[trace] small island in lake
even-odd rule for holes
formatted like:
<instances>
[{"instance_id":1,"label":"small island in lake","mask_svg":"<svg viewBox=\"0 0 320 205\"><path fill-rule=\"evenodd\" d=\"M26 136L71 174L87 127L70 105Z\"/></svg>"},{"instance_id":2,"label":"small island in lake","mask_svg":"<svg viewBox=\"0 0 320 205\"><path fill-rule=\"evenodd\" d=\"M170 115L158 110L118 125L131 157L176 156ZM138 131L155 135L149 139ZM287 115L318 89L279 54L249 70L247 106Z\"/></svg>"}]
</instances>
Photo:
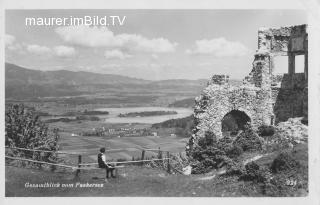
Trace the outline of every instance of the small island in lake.
<instances>
[{"instance_id":1,"label":"small island in lake","mask_svg":"<svg viewBox=\"0 0 320 205\"><path fill-rule=\"evenodd\" d=\"M69 118L65 117L59 118L48 119L44 121L47 123L51 123L62 122L66 123L71 122L79 122L83 120L92 121L99 121L100 119L99 117L95 116L88 116L84 115L80 115L73 118Z\"/></svg>"},{"instance_id":2,"label":"small island in lake","mask_svg":"<svg viewBox=\"0 0 320 205\"><path fill-rule=\"evenodd\" d=\"M73 111L64 113L59 116L72 116L87 115L107 115L110 113L107 111L97 111L91 110L93 111L83 110L85 111L80 112L82 111Z\"/></svg>"},{"instance_id":3,"label":"small island in lake","mask_svg":"<svg viewBox=\"0 0 320 205\"><path fill-rule=\"evenodd\" d=\"M168 115L172 115L179 114L175 111L144 111L140 112L133 112L122 114L117 115L120 117L147 117L151 116Z\"/></svg>"}]
</instances>

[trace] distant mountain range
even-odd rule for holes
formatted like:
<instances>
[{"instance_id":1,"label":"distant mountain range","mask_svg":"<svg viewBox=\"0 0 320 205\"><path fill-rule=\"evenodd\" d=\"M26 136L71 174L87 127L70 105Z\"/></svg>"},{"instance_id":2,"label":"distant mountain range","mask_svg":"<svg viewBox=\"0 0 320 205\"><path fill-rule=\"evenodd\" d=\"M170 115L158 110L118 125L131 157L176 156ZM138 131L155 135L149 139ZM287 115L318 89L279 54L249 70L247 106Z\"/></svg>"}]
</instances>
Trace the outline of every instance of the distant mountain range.
<instances>
[{"instance_id":1,"label":"distant mountain range","mask_svg":"<svg viewBox=\"0 0 320 205\"><path fill-rule=\"evenodd\" d=\"M185 98L187 99L178 100L168 105L170 107L179 107L192 108L195 104L195 98Z\"/></svg>"},{"instance_id":2,"label":"distant mountain range","mask_svg":"<svg viewBox=\"0 0 320 205\"><path fill-rule=\"evenodd\" d=\"M52 71L42 71L29 69L9 63L5 63L5 80L6 98L15 99L24 99L42 97L53 97L87 95L98 93L108 93L131 92L136 93L143 92L162 93L160 92L171 93L197 93L203 88L207 81L206 79L194 80L187 80L181 79L173 80L153 81L128 77L119 75L106 74L102 74L80 71L77 72L64 70Z\"/></svg>"},{"instance_id":3,"label":"distant mountain range","mask_svg":"<svg viewBox=\"0 0 320 205\"><path fill-rule=\"evenodd\" d=\"M151 81L145 80L132 78L118 75L106 74L100 74L88 72L80 71L77 72L64 70L50 71L45 71L33 70L21 67L10 63L5 63L6 77L6 83L31 84L36 84L40 85L47 84L52 84L56 85L60 84L67 85L75 85L98 84L115 84L119 83L132 84L145 84Z\"/></svg>"}]
</instances>

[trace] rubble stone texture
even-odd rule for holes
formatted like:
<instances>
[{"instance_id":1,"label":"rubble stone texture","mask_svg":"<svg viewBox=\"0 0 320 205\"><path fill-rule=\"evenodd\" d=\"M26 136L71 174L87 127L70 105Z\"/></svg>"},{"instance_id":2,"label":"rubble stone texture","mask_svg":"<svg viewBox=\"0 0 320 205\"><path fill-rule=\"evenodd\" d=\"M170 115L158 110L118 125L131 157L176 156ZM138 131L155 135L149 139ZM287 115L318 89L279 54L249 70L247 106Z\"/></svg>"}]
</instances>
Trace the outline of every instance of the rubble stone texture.
<instances>
[{"instance_id":1,"label":"rubble stone texture","mask_svg":"<svg viewBox=\"0 0 320 205\"><path fill-rule=\"evenodd\" d=\"M297 143L301 143L304 142L304 143L308 142L308 135L307 137L308 131L308 127L305 125L301 123L301 118L290 118L285 122L280 122L277 126L277 133L283 138L291 142Z\"/></svg>"},{"instance_id":2,"label":"rubble stone texture","mask_svg":"<svg viewBox=\"0 0 320 205\"><path fill-rule=\"evenodd\" d=\"M236 119L250 119L253 128L257 128L261 125L274 125L294 117L303 117L306 122L308 110L308 89L307 85L308 63L308 42L307 25L297 25L299 26L283 27L277 29L271 28L261 28L258 32L258 49L254 56L253 67L250 73L244 78L242 86L234 86L229 83L229 75L214 75L209 81L207 86L199 97L196 98L196 104L194 110L195 122L196 126L193 136L191 137L187 146L187 152L190 151L199 138L204 137L205 131L211 131L215 133L218 138L222 138L222 122L225 116L230 113L237 114ZM281 75L274 74L274 57L280 55L288 56L288 73ZM304 73L295 73L295 55L305 55Z\"/></svg>"}]
</instances>

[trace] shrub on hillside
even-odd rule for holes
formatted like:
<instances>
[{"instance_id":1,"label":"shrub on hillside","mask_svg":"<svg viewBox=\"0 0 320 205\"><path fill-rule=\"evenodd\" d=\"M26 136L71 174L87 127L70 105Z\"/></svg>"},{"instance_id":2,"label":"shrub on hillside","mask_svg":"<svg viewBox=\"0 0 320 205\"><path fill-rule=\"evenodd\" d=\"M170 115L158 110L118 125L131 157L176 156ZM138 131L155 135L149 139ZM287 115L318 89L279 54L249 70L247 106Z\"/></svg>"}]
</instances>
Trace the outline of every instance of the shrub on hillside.
<instances>
[{"instance_id":1,"label":"shrub on hillside","mask_svg":"<svg viewBox=\"0 0 320 205\"><path fill-rule=\"evenodd\" d=\"M179 152L181 153L170 153L170 159L171 173L182 173L183 168L184 168L191 164L190 163L189 159L186 154L187 153L183 153Z\"/></svg>"},{"instance_id":2,"label":"shrub on hillside","mask_svg":"<svg viewBox=\"0 0 320 205\"><path fill-rule=\"evenodd\" d=\"M249 181L257 182L258 183L262 183L266 181L268 177L268 171L262 168L257 164L255 162L251 162L245 165L245 169L244 173L240 176L240 180Z\"/></svg>"},{"instance_id":3,"label":"shrub on hillside","mask_svg":"<svg viewBox=\"0 0 320 205\"><path fill-rule=\"evenodd\" d=\"M217 143L217 139L216 135L212 132L211 131L207 131L206 133L205 131L205 135L203 139L199 140L198 145L203 148L213 146Z\"/></svg>"},{"instance_id":4,"label":"shrub on hillside","mask_svg":"<svg viewBox=\"0 0 320 205\"><path fill-rule=\"evenodd\" d=\"M223 149L225 147L232 146L233 142L233 139L231 137L227 136L225 137L224 137L218 140L217 144L219 147L219 148Z\"/></svg>"},{"instance_id":5,"label":"shrub on hillside","mask_svg":"<svg viewBox=\"0 0 320 205\"><path fill-rule=\"evenodd\" d=\"M271 168L272 172L276 173L284 171L289 171L298 169L300 167L300 163L293 158L290 153L286 152L283 152L279 154L273 161L270 168Z\"/></svg>"},{"instance_id":6,"label":"shrub on hillside","mask_svg":"<svg viewBox=\"0 0 320 205\"><path fill-rule=\"evenodd\" d=\"M196 174L205 173L213 169L216 169L222 167L226 162L228 160L225 152L217 146L216 147L216 143L212 143L215 141L215 137L213 133L209 132L207 132L204 137L199 139L198 141L198 145L194 147L191 153L191 157L195 162L193 165L192 173Z\"/></svg>"},{"instance_id":7,"label":"shrub on hillside","mask_svg":"<svg viewBox=\"0 0 320 205\"><path fill-rule=\"evenodd\" d=\"M262 125L258 127L258 132L259 136L265 137L267 136L271 136L275 134L275 128L273 126L267 125Z\"/></svg>"},{"instance_id":8,"label":"shrub on hillside","mask_svg":"<svg viewBox=\"0 0 320 205\"><path fill-rule=\"evenodd\" d=\"M221 167L227 156L226 156L225 152L221 150L216 147L211 146L204 149L203 149L199 147L195 148L195 149L192 154L192 158L213 168L217 168Z\"/></svg>"},{"instance_id":9,"label":"shrub on hillside","mask_svg":"<svg viewBox=\"0 0 320 205\"><path fill-rule=\"evenodd\" d=\"M58 134L58 130L49 130L47 125L40 121L39 116L35 115L33 109L26 108L22 105L13 105L6 110L5 123L5 145L10 147L14 147L32 149L51 151L57 151L59 147L58 144L59 135ZM52 152L39 152L27 151L12 149L8 154L12 156L20 157L25 158L30 158L36 160L50 162L56 162L57 158L56 154Z\"/></svg>"},{"instance_id":10,"label":"shrub on hillside","mask_svg":"<svg viewBox=\"0 0 320 205\"><path fill-rule=\"evenodd\" d=\"M226 175L230 176L235 175L241 176L244 173L245 169L242 163L234 161L235 160L230 160L226 167L227 168L226 171Z\"/></svg>"},{"instance_id":11,"label":"shrub on hillside","mask_svg":"<svg viewBox=\"0 0 320 205\"><path fill-rule=\"evenodd\" d=\"M242 147L238 146L239 145L235 145L231 147L226 151L227 156L233 159L236 158L237 158L242 155L244 151L243 151Z\"/></svg>"},{"instance_id":12,"label":"shrub on hillside","mask_svg":"<svg viewBox=\"0 0 320 205\"><path fill-rule=\"evenodd\" d=\"M231 154L233 147L234 149L233 143L233 139L231 137L227 136L225 137L224 137L218 140L216 144L215 145L220 149L224 151L227 155L230 154Z\"/></svg>"},{"instance_id":13,"label":"shrub on hillside","mask_svg":"<svg viewBox=\"0 0 320 205\"><path fill-rule=\"evenodd\" d=\"M262 147L263 143L261 139L255 131L248 125L247 125L242 133L240 133L233 143L234 146L238 146L242 148L244 152L249 151L258 151L262 150Z\"/></svg>"},{"instance_id":14,"label":"shrub on hillside","mask_svg":"<svg viewBox=\"0 0 320 205\"><path fill-rule=\"evenodd\" d=\"M240 169L236 161L235 163L232 158L234 158L242 154L242 149L239 147L234 147L232 144L232 139L227 137L221 139L217 141L216 136L211 132L207 132L204 137L198 140L198 146L194 147L191 153L191 158L195 161L192 172L195 174L205 173L210 171L214 169L218 169L223 167L227 167L226 168L229 174L238 172Z\"/></svg>"}]
</instances>

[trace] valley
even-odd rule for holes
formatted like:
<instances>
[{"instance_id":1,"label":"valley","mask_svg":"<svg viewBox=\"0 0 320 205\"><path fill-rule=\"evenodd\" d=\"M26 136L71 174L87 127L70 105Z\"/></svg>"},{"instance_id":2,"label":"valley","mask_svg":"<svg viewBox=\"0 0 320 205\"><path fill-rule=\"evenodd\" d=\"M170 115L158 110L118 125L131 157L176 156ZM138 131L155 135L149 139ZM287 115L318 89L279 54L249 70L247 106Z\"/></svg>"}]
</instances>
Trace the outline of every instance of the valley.
<instances>
[{"instance_id":1,"label":"valley","mask_svg":"<svg viewBox=\"0 0 320 205\"><path fill-rule=\"evenodd\" d=\"M141 149L148 148L166 150L175 153L184 151L188 137L185 127L165 126L152 126L157 124L172 120L180 120L192 115L195 96L199 95L200 91L205 83L205 80L179 80L149 81L121 76L107 75L99 75L92 73L64 71L35 71L7 63L6 68L6 105L21 103L28 107L34 108L36 113L40 116L41 120L47 123L50 129L59 129L60 138L59 140L60 150L75 153L80 153L87 157L83 160L94 163L98 151L101 146L114 150L108 154L108 159L130 159L134 157L141 157ZM77 160L70 155L66 160ZM146 157L152 156L151 151Z\"/></svg>"}]
</instances>

